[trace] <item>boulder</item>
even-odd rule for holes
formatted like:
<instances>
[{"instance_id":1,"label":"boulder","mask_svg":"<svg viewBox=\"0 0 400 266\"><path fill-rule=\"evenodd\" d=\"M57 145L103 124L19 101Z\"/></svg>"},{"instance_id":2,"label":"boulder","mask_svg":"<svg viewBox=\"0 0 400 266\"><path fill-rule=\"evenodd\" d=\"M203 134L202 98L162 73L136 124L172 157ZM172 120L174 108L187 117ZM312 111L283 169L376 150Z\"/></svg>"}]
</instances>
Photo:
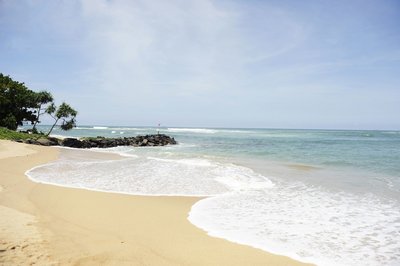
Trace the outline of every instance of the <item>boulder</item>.
<instances>
[{"instance_id":1,"label":"boulder","mask_svg":"<svg viewBox=\"0 0 400 266\"><path fill-rule=\"evenodd\" d=\"M163 134L158 134L156 135L149 135L132 137L116 138L107 138L99 136L95 138L84 138L80 140L75 138L66 138L62 140L52 137L42 137L37 140L31 139L27 139L22 142L32 144L47 146L53 146L58 145L75 148L106 148L120 146L131 146L135 147L142 146L157 146L172 145L177 144L174 138Z\"/></svg>"},{"instance_id":2,"label":"boulder","mask_svg":"<svg viewBox=\"0 0 400 266\"><path fill-rule=\"evenodd\" d=\"M48 137L46 138L50 141L50 145L52 146L56 146L60 145L62 140L59 139L54 137Z\"/></svg>"},{"instance_id":3,"label":"boulder","mask_svg":"<svg viewBox=\"0 0 400 266\"><path fill-rule=\"evenodd\" d=\"M26 144L33 144L33 140L31 139L25 139L24 142Z\"/></svg>"},{"instance_id":4,"label":"boulder","mask_svg":"<svg viewBox=\"0 0 400 266\"><path fill-rule=\"evenodd\" d=\"M49 146L51 145L51 141L49 139L45 138L40 138L37 140L37 144L38 143L43 146Z\"/></svg>"},{"instance_id":5,"label":"boulder","mask_svg":"<svg viewBox=\"0 0 400 266\"><path fill-rule=\"evenodd\" d=\"M84 146L83 142L77 139L73 138L65 138L64 140L63 138L61 145L63 146L75 148L82 148Z\"/></svg>"}]
</instances>

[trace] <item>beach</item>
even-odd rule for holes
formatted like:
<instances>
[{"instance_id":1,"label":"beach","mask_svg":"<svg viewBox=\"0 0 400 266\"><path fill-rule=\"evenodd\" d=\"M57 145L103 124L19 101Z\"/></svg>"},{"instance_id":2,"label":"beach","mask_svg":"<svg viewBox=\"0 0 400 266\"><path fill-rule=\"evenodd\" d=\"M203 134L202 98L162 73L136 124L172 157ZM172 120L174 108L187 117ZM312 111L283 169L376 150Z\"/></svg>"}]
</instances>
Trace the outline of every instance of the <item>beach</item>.
<instances>
[{"instance_id":1,"label":"beach","mask_svg":"<svg viewBox=\"0 0 400 266\"><path fill-rule=\"evenodd\" d=\"M125 1L111 0L89 1L0 1L0 179L0 265L291 265L308 264L326 266L400 266L400 104L399 1L236 1Z\"/></svg>"},{"instance_id":2,"label":"beach","mask_svg":"<svg viewBox=\"0 0 400 266\"><path fill-rule=\"evenodd\" d=\"M211 237L190 223L187 218L193 204L199 201L201 197L155 196L136 196L113 193L108 193L69 188L32 182L25 176L25 172L34 167L57 159L61 150L57 148L35 146L0 140L0 213L2 218L0 224L0 265L22 265L26 264L51 265L305 265L286 257L275 255L247 246L236 244L223 239ZM117 156L108 154L96 154L100 157Z\"/></svg>"}]
</instances>

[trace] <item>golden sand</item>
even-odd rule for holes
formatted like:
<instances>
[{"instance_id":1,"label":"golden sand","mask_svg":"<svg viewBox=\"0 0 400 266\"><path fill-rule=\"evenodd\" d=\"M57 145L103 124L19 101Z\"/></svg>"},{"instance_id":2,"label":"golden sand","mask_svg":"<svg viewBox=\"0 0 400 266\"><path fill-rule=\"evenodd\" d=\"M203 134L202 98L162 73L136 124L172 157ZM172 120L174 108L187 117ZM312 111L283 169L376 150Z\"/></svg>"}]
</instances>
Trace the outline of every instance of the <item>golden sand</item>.
<instances>
[{"instance_id":1,"label":"golden sand","mask_svg":"<svg viewBox=\"0 0 400 266\"><path fill-rule=\"evenodd\" d=\"M0 265L28 265L34 263L38 265L306 265L283 256L274 255L257 249L208 236L205 232L192 225L187 219L188 212L193 204L201 198L189 197L156 197L134 196L66 188L32 182L24 175L25 171L33 167L56 159L59 152L58 148L34 146L4 141L0 141L0 218Z\"/></svg>"}]
</instances>

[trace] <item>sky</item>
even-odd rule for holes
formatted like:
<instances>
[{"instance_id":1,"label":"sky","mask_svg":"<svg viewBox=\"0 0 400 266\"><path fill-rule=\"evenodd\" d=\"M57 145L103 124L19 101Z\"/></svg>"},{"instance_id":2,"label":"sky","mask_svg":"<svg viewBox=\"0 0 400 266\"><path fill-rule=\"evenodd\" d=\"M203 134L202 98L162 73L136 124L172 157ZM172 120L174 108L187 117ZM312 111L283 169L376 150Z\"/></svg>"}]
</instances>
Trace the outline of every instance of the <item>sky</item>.
<instances>
[{"instance_id":1,"label":"sky","mask_svg":"<svg viewBox=\"0 0 400 266\"><path fill-rule=\"evenodd\" d=\"M26 84L31 89L36 91L45 90L52 92L58 104L65 100L78 111L77 125L109 125L154 126L159 123L163 126L196 127L361 129L400 129L400 0L308 0L302 1L234 0L230 1L192 0L64 0L0 0L0 72Z\"/></svg>"}]
</instances>

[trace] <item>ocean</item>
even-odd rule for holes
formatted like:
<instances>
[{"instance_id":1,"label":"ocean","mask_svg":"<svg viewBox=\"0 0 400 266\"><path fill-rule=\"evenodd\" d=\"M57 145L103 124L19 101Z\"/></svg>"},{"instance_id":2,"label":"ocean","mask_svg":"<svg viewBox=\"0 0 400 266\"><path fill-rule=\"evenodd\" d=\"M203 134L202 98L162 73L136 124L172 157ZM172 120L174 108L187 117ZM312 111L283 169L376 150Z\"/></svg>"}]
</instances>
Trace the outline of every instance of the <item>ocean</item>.
<instances>
[{"instance_id":1,"label":"ocean","mask_svg":"<svg viewBox=\"0 0 400 266\"><path fill-rule=\"evenodd\" d=\"M197 128L159 128L160 132L174 137L180 144L172 146L156 147L120 147L94 150L104 152L118 153L124 157L120 160L108 160L87 156L73 156L67 152L61 152L60 160L32 169L26 173L34 181L70 187L138 195L173 195L206 197L193 205L187 219L212 236L251 246L273 253L285 255L301 261L314 263L318 265L400 265L400 131L249 129ZM92 136L121 137L158 133L156 127L125 127L81 126L67 132L56 129L52 134L75 137ZM41 126L41 130L45 131L49 127Z\"/></svg>"}]
</instances>

